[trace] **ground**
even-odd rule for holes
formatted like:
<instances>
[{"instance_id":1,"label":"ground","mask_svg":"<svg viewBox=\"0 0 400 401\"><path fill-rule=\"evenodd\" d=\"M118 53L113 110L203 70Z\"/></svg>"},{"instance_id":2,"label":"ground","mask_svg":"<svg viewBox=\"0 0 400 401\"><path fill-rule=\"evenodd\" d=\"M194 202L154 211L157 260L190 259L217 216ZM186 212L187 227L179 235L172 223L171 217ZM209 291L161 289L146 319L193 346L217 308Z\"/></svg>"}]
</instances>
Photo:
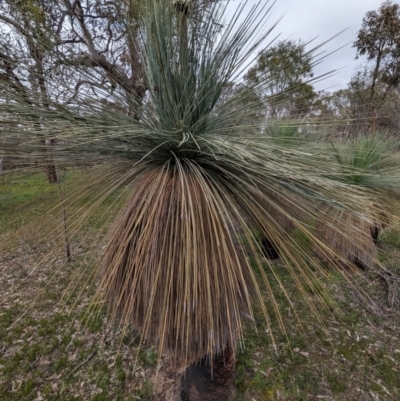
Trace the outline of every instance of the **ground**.
<instances>
[{"instance_id":1,"label":"ground","mask_svg":"<svg viewBox=\"0 0 400 401\"><path fill-rule=\"evenodd\" d=\"M67 264L63 253L55 253L43 263L43 257L52 246L52 242L36 244L29 231L19 237L18 250L0 255L0 400L8 401L75 400L114 401L121 400L169 400L180 376L165 356L159 362L156 350L146 344L141 343L138 334L124 332L108 325L105 310L101 307L96 314L90 313L93 307L90 302L93 289L83 285L91 280L95 258L87 258L88 252L84 242L71 241L72 263ZM351 275L351 282L346 281L341 274L333 273L321 283L336 303L335 308L319 310L320 321L311 314L303 298L287 279L286 267L276 262L282 281L288 284L288 291L300 318L299 322L283 297L279 301L287 335L274 328L275 345L260 315L253 321L249 320L243 343L237 355L237 365L232 399L236 401L303 400L357 401L400 400L400 316L397 309L396 279L369 272L358 271ZM24 223L18 216L23 216L25 202L38 198L36 212L40 216L42 200L58 191L57 186L47 184L44 173L29 177L18 176L0 181L0 240L5 241L11 237L17 226ZM387 229L379 239L379 258L386 268L394 274L400 274L400 234ZM369 301L362 298L356 288L371 297ZM311 290L308 295L311 299L317 295ZM71 282L81 284L72 287Z\"/></svg>"}]
</instances>

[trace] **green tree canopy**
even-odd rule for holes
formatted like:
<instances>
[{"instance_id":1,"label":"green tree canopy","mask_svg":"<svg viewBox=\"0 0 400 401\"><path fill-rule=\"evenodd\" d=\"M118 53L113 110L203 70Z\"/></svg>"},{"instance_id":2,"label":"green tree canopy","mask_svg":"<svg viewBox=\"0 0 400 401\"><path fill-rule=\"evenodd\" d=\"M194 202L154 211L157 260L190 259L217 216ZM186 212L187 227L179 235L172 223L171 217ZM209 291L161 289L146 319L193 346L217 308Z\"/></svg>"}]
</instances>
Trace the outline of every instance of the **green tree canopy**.
<instances>
[{"instance_id":1,"label":"green tree canopy","mask_svg":"<svg viewBox=\"0 0 400 401\"><path fill-rule=\"evenodd\" d=\"M255 66L250 69L246 75L245 79L248 85L255 85L262 81L267 81L268 85L261 96L266 106L266 114L272 117L287 116L287 115L296 116L305 115L310 110L313 100L316 95L312 86L309 82L313 77L313 57L311 52L307 52L305 48L305 44L301 41L288 40L279 42L261 53L258 58Z\"/></svg>"},{"instance_id":2,"label":"green tree canopy","mask_svg":"<svg viewBox=\"0 0 400 401\"><path fill-rule=\"evenodd\" d=\"M374 63L370 93L371 102L373 103L376 95L375 91L375 87L380 75L383 81L389 86L398 86L400 82L400 5L397 3L394 4L390 1L386 1L380 7L378 11L369 11L364 18L361 29L358 33L358 37L353 46L357 49L357 56L366 55L368 60Z\"/></svg>"}]
</instances>

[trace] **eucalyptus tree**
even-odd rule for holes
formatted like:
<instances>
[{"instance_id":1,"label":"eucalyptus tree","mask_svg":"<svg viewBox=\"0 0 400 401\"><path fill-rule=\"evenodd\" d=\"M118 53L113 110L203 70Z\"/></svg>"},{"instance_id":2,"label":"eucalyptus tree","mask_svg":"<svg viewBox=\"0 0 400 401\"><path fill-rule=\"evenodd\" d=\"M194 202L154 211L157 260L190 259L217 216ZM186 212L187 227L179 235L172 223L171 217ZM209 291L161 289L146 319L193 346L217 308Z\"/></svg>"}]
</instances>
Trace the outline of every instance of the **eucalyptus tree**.
<instances>
[{"instance_id":1,"label":"eucalyptus tree","mask_svg":"<svg viewBox=\"0 0 400 401\"><path fill-rule=\"evenodd\" d=\"M98 220L108 232L103 242L99 233L92 245L103 252L93 285L97 289L94 305L108 304L109 318L123 329L132 327L140 331L142 339L157 346L160 354L168 354L176 365L189 366L182 380L181 400L222 400L229 396L237 349L242 342L245 323L253 321L253 307L261 309L273 338L270 316L275 315L278 329L285 330L276 295L289 297L273 263L264 261L253 228L270 240L301 294L315 293L314 302L304 297L318 320L318 304L325 307L328 299L314 287L325 271L312 254L312 248L295 241L279 216L304 235L310 243L327 257L331 269L351 260L339 254L313 230L309 220L328 221L326 210L358 215L359 208L366 210L360 218L370 221L376 212L364 187L354 187L337 177L336 165L318 143L292 148L265 133L265 121L253 117L260 100L253 94L268 95L271 85L270 76L260 77L250 88L234 91L233 96L224 96L229 85L240 82L243 72L272 30L267 27L269 4L254 6L243 19L244 1L226 25L226 6L222 3L153 0L146 3L139 32L143 78L147 91L142 103L133 86L133 95L129 97L121 77L124 66L109 70L101 52L96 64L91 64L92 53L80 53L78 58L62 58L59 70L75 83L87 75L89 84L63 86L63 101L52 97L50 107L40 102L3 102L0 107L7 115L8 136L1 147L9 154L21 154L34 161L45 145L31 140L32 133L41 132L58 139L51 148L54 163L67 167L89 162L93 167L90 178L75 180L65 198L54 201L51 211L55 213L67 205L71 241L78 240L81 230L100 206L105 205L106 217ZM26 225L37 234L37 242L51 238L53 243L63 245L64 235L55 222L42 216ZM91 47L84 31L83 6L65 11L71 25L76 24L84 35L65 40L84 40L83 46ZM0 243L1 250L16 244L17 235ZM398 210L397 198L392 195L388 215ZM20 95L10 87L5 91L11 99L19 99ZM31 127L29 132L17 123L21 120ZM132 16L127 12L123 26L128 25ZM71 77L67 71L76 71L77 76ZM18 137L18 147L12 141Z\"/></svg>"},{"instance_id":2,"label":"eucalyptus tree","mask_svg":"<svg viewBox=\"0 0 400 401\"><path fill-rule=\"evenodd\" d=\"M0 41L0 58L2 62L3 80L18 90L28 92L25 96L36 94L35 88L39 88L43 104L48 104L51 97L60 96L57 90L54 95L54 84L51 91L45 87L58 82L57 76L62 78L71 77L65 69L69 66L81 67L73 72L85 71L72 80L76 91L95 91L101 83L103 92L107 87L110 92L118 85L123 88L126 94L141 99L144 95L144 87L140 77L142 72L140 47L138 40L140 2L126 1L111 1L91 0L83 2L79 0L58 0L54 1L42 0L4 0L0 6L0 27L2 34ZM58 101L67 100L59 97ZM93 76L92 82L88 76Z\"/></svg>"},{"instance_id":3,"label":"eucalyptus tree","mask_svg":"<svg viewBox=\"0 0 400 401\"><path fill-rule=\"evenodd\" d=\"M309 112L316 95L311 83L313 76L313 57L312 52L305 49L306 44L301 41L287 40L276 43L260 53L254 66L250 68L245 77L246 82L250 85L259 83L261 81L269 81L269 91L264 91L261 99L265 104L266 112L267 116L272 118L286 116L304 116Z\"/></svg>"},{"instance_id":4,"label":"eucalyptus tree","mask_svg":"<svg viewBox=\"0 0 400 401\"><path fill-rule=\"evenodd\" d=\"M368 64L356 71L349 83L347 93L352 117L356 122L355 126L359 128L357 133L361 133L360 127L370 128L371 124L370 118L371 104L371 89L374 93L373 106L376 114L373 120L373 124L379 131L388 129L395 130L399 129L398 118L398 111L400 104L400 85L389 85L384 79L383 72L379 73L378 78L374 81L374 71Z\"/></svg>"},{"instance_id":5,"label":"eucalyptus tree","mask_svg":"<svg viewBox=\"0 0 400 401\"><path fill-rule=\"evenodd\" d=\"M371 89L373 82L373 72L369 64L360 67L354 74L349 81L347 88L331 93L322 93L314 103L313 109L315 114L314 119L318 118L323 121L330 121L336 125L335 131L339 135L350 137L356 137L371 131ZM391 130L394 132L400 128L398 112L400 105L400 87L391 87L384 82L380 74L378 79L374 85L374 108L376 112L376 117L374 121L375 126L378 131L387 130Z\"/></svg>"},{"instance_id":6,"label":"eucalyptus tree","mask_svg":"<svg viewBox=\"0 0 400 401\"><path fill-rule=\"evenodd\" d=\"M347 87L331 93L321 93L315 103L315 107L316 117L324 121L332 121L336 127L331 136L354 137L363 133L370 131L370 93L371 75L369 66L365 66L358 69L353 75ZM376 104L377 109L382 108L383 102Z\"/></svg>"},{"instance_id":7,"label":"eucalyptus tree","mask_svg":"<svg viewBox=\"0 0 400 401\"><path fill-rule=\"evenodd\" d=\"M99 98L103 98L114 91L118 85L125 95L125 112L132 113L132 102L140 103L145 95L146 89L142 79L142 67L140 47L138 40L140 3L129 1L108 1L94 0L85 2L64 0L6 0L0 3L0 83L8 98L13 94L13 104L37 104L48 109L53 108L55 104L72 104L79 93L90 92ZM57 182L57 173L50 157L44 157L42 163L47 173L49 183ZM36 132L38 139L51 148L56 140L53 136L48 137L45 133ZM52 149L43 149L49 153Z\"/></svg>"},{"instance_id":8,"label":"eucalyptus tree","mask_svg":"<svg viewBox=\"0 0 400 401\"><path fill-rule=\"evenodd\" d=\"M373 133L376 127L377 109L376 103L379 102L379 93L376 89L379 80L385 83L388 88L399 87L400 81L400 4L387 0L380 7L378 11L369 11L364 18L356 40L353 45L357 50L357 57L366 55L368 60L373 63L369 96L370 106L373 112L372 127Z\"/></svg>"}]
</instances>

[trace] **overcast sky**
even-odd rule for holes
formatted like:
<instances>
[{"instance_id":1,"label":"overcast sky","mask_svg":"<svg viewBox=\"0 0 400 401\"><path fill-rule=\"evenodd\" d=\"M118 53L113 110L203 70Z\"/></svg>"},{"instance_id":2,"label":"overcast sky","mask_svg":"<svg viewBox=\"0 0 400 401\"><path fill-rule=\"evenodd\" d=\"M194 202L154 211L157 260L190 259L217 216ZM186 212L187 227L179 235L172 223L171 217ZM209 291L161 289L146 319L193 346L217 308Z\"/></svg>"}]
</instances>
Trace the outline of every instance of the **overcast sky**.
<instances>
[{"instance_id":1,"label":"overcast sky","mask_svg":"<svg viewBox=\"0 0 400 401\"><path fill-rule=\"evenodd\" d=\"M346 28L347 30L322 48L328 53L338 49L345 45L346 46L326 58L314 71L318 75L334 70L341 69L336 75L327 79L322 82L315 84L316 89L334 91L345 87L358 66L365 63L365 59L355 60L356 52L352 45L362 24L362 20L367 11L377 10L384 0L277 0L273 8L270 19L271 24L285 14L283 18L275 29L275 33L281 33L280 39L300 39L307 41L317 37L315 44L323 42ZM250 0L245 8L249 10L259 0ZM234 10L240 2L237 0L232 2L229 8Z\"/></svg>"}]
</instances>

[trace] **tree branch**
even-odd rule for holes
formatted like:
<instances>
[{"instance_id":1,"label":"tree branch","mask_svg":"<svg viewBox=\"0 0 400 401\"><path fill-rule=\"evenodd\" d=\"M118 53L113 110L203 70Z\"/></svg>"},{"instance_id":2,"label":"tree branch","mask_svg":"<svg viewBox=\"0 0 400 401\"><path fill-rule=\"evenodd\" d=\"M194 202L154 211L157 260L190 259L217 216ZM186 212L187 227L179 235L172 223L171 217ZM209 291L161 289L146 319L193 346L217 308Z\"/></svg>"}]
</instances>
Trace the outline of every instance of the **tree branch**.
<instances>
[{"instance_id":1,"label":"tree branch","mask_svg":"<svg viewBox=\"0 0 400 401\"><path fill-rule=\"evenodd\" d=\"M1 20L7 24L11 25L25 37L29 37L30 35L31 34L20 25L16 22L10 18L2 14L0 14L0 20Z\"/></svg>"},{"instance_id":2,"label":"tree branch","mask_svg":"<svg viewBox=\"0 0 400 401\"><path fill-rule=\"evenodd\" d=\"M27 88L23 85L18 76L12 71L17 67L17 63L5 54L0 52L0 59L5 64L1 68L5 69L5 73L0 73L0 81L7 82L16 92L20 93L24 101L29 104L33 103L29 100L29 96Z\"/></svg>"}]
</instances>

